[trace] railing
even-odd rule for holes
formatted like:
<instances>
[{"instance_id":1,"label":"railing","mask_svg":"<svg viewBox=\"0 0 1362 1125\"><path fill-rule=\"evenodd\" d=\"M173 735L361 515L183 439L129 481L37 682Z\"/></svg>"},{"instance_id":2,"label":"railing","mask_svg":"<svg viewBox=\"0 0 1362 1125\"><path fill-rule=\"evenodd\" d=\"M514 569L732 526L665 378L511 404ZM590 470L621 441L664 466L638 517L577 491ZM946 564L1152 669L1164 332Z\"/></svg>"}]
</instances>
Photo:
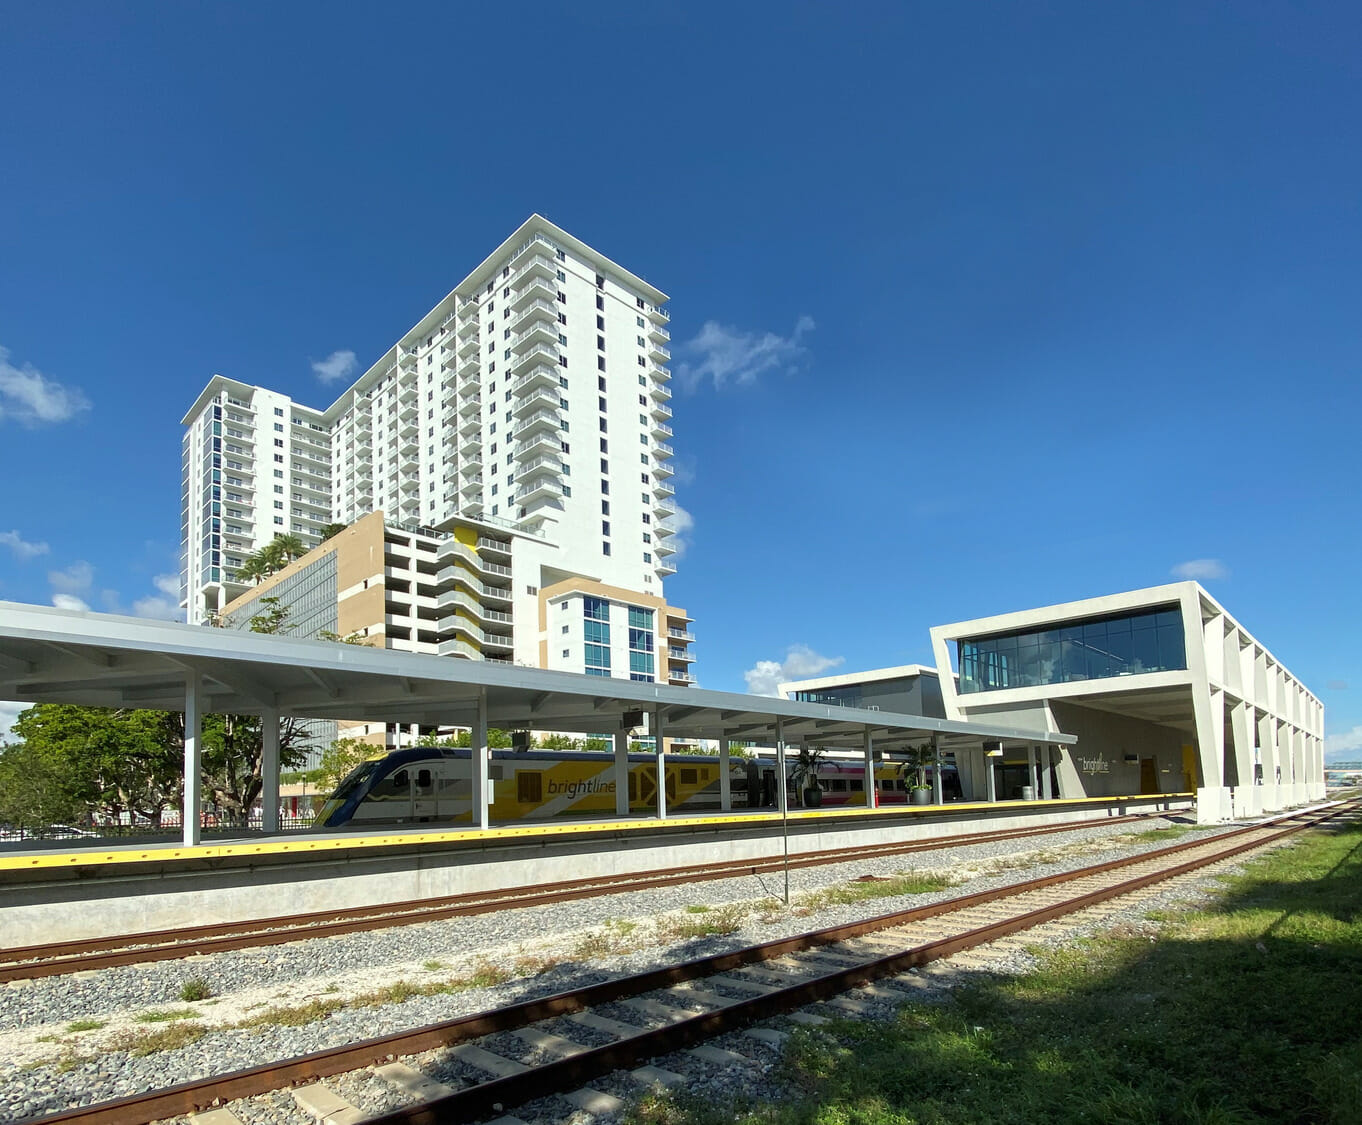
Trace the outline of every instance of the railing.
<instances>
[{"instance_id":1,"label":"railing","mask_svg":"<svg viewBox=\"0 0 1362 1125\"><path fill-rule=\"evenodd\" d=\"M561 473L563 465L557 458L541 456L519 467L517 471L522 476L528 475L536 469L542 466L548 466L554 471Z\"/></svg>"},{"instance_id":2,"label":"railing","mask_svg":"<svg viewBox=\"0 0 1362 1125\"><path fill-rule=\"evenodd\" d=\"M557 311L554 303L541 298L537 298L523 309L512 320L510 324L511 329L515 330L521 324L531 317L539 315L541 311L547 313L551 319L557 321Z\"/></svg>"},{"instance_id":3,"label":"railing","mask_svg":"<svg viewBox=\"0 0 1362 1125\"><path fill-rule=\"evenodd\" d=\"M517 391L536 379L545 378L549 379L556 385L559 377L557 369L549 365L540 365L535 367L518 379L513 385L513 390Z\"/></svg>"},{"instance_id":4,"label":"railing","mask_svg":"<svg viewBox=\"0 0 1362 1125\"><path fill-rule=\"evenodd\" d=\"M653 447L653 452L660 456L667 457L674 455L674 451L672 447L666 443L658 442Z\"/></svg>"},{"instance_id":5,"label":"railing","mask_svg":"<svg viewBox=\"0 0 1362 1125\"><path fill-rule=\"evenodd\" d=\"M536 254L518 268L508 281L508 285L515 286L533 269L537 268L556 269L555 260Z\"/></svg>"},{"instance_id":6,"label":"railing","mask_svg":"<svg viewBox=\"0 0 1362 1125\"><path fill-rule=\"evenodd\" d=\"M532 427L543 423L558 427L561 423L561 418L557 411L539 410L516 425L512 433L518 435Z\"/></svg>"},{"instance_id":7,"label":"railing","mask_svg":"<svg viewBox=\"0 0 1362 1125\"><path fill-rule=\"evenodd\" d=\"M694 641L694 636L688 631L669 628L667 634L669 638L686 641Z\"/></svg>"},{"instance_id":8,"label":"railing","mask_svg":"<svg viewBox=\"0 0 1362 1125\"><path fill-rule=\"evenodd\" d=\"M542 477L535 483L524 487L515 493L513 501L520 501L537 492L546 491L552 496L559 497L563 495L561 487L555 482L546 477Z\"/></svg>"},{"instance_id":9,"label":"railing","mask_svg":"<svg viewBox=\"0 0 1362 1125\"><path fill-rule=\"evenodd\" d=\"M511 544L506 542L487 537L480 536L477 540L477 546L480 548L486 548L510 554L511 550Z\"/></svg>"},{"instance_id":10,"label":"railing","mask_svg":"<svg viewBox=\"0 0 1362 1125\"><path fill-rule=\"evenodd\" d=\"M513 362L522 362L527 359L540 355L552 357L555 366L559 355L556 345L553 345L541 343L527 350L522 354L516 358Z\"/></svg>"},{"instance_id":11,"label":"railing","mask_svg":"<svg viewBox=\"0 0 1362 1125\"><path fill-rule=\"evenodd\" d=\"M660 422L654 422L652 428L654 432L661 433L667 436L673 436L673 431L670 426Z\"/></svg>"}]
</instances>

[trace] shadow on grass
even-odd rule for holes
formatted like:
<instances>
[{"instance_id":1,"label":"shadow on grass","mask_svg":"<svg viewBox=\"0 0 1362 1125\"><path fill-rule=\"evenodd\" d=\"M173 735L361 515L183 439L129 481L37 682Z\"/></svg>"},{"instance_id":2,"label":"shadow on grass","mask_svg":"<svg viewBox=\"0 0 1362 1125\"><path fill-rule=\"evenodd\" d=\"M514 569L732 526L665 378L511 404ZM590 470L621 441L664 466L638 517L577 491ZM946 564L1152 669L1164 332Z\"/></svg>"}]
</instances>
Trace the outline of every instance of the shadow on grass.
<instances>
[{"instance_id":1,"label":"shadow on grass","mask_svg":"<svg viewBox=\"0 0 1362 1125\"><path fill-rule=\"evenodd\" d=\"M685 1098L651 1100L634 1112L633 1120L654 1125L738 1120L826 1125L933 1122L1237 1125L1252 1122L1362 1122L1362 826L1342 824L1254 862L1213 907L1179 917L1158 940L1133 931L1048 951L1039 970L1021 979L974 979L955 988L946 1002L905 1006L892 1023L839 1021L792 1035L781 1070L792 1099L778 1104L718 1105Z\"/></svg>"}]
</instances>

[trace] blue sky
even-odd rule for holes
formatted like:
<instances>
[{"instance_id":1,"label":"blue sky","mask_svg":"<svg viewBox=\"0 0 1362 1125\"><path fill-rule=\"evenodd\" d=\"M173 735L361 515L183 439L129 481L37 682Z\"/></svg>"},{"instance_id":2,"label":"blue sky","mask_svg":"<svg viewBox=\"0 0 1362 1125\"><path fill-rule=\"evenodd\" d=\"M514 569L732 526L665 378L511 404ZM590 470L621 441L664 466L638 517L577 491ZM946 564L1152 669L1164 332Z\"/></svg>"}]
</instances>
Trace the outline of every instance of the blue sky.
<instances>
[{"instance_id":1,"label":"blue sky","mask_svg":"<svg viewBox=\"0 0 1362 1125\"><path fill-rule=\"evenodd\" d=\"M326 5L7 3L0 57L0 598L163 614L177 554L179 418L213 372L278 388L319 407L334 397L311 365L346 349L365 367L535 210L671 293L679 499L695 521L668 596L694 613L701 684L736 691L779 675L928 660L928 625L1169 581L1187 568L1326 702L1330 748L1362 750L1358 468L1362 135L1358 7L1344 4L646 5Z\"/></svg>"}]
</instances>

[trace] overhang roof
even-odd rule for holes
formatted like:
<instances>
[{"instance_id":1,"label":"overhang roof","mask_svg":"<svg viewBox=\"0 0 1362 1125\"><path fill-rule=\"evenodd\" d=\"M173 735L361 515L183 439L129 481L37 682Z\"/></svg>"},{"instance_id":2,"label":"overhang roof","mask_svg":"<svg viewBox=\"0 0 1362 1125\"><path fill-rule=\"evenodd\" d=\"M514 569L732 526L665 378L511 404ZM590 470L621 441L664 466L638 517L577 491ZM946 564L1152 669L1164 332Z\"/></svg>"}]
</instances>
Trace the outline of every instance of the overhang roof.
<instances>
[{"instance_id":1,"label":"overhang roof","mask_svg":"<svg viewBox=\"0 0 1362 1125\"><path fill-rule=\"evenodd\" d=\"M208 712L258 713L267 708L306 718L472 726L480 695L486 694L488 724L507 730L530 729L593 733L620 729L626 712L663 709L664 735L675 738L731 738L772 743L779 719L787 742L805 739L823 745L857 747L868 729L877 745L890 749L940 734L944 749L975 747L984 741L1067 744L1077 741L1072 735L630 681L325 642L0 601L0 699L183 711L186 676L202 675Z\"/></svg>"}]
</instances>

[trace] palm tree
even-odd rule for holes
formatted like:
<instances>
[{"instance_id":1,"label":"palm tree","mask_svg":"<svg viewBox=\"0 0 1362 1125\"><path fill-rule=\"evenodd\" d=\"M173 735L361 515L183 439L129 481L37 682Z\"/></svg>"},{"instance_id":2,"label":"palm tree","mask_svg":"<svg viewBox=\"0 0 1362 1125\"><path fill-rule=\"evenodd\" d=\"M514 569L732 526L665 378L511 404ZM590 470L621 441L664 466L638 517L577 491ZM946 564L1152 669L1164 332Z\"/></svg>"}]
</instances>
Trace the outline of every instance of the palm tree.
<instances>
[{"instance_id":1,"label":"palm tree","mask_svg":"<svg viewBox=\"0 0 1362 1125\"><path fill-rule=\"evenodd\" d=\"M256 584L266 576L265 567L258 551L246 557L236 569L235 576L238 581Z\"/></svg>"},{"instance_id":2,"label":"palm tree","mask_svg":"<svg viewBox=\"0 0 1362 1125\"><path fill-rule=\"evenodd\" d=\"M823 748L811 748L802 744L791 772L791 783L800 797L801 804L814 805L820 800L822 787L818 777L818 772L821 765L824 752ZM816 794L813 800L806 799L806 794Z\"/></svg>"},{"instance_id":3,"label":"palm tree","mask_svg":"<svg viewBox=\"0 0 1362 1125\"><path fill-rule=\"evenodd\" d=\"M345 530L348 525L343 523L329 523L323 527L320 533L320 541L325 542L336 535Z\"/></svg>"},{"instance_id":4,"label":"palm tree","mask_svg":"<svg viewBox=\"0 0 1362 1125\"><path fill-rule=\"evenodd\" d=\"M299 536L292 534L277 533L271 545L277 548L283 561L284 565L306 554L308 549Z\"/></svg>"},{"instance_id":5,"label":"palm tree","mask_svg":"<svg viewBox=\"0 0 1362 1125\"><path fill-rule=\"evenodd\" d=\"M926 779L926 770L933 766L936 760L935 752L930 742L917 746L907 748L905 760L898 764L897 771L901 778L911 774L915 775L915 780L909 788L916 790L926 790L930 788Z\"/></svg>"}]
</instances>

